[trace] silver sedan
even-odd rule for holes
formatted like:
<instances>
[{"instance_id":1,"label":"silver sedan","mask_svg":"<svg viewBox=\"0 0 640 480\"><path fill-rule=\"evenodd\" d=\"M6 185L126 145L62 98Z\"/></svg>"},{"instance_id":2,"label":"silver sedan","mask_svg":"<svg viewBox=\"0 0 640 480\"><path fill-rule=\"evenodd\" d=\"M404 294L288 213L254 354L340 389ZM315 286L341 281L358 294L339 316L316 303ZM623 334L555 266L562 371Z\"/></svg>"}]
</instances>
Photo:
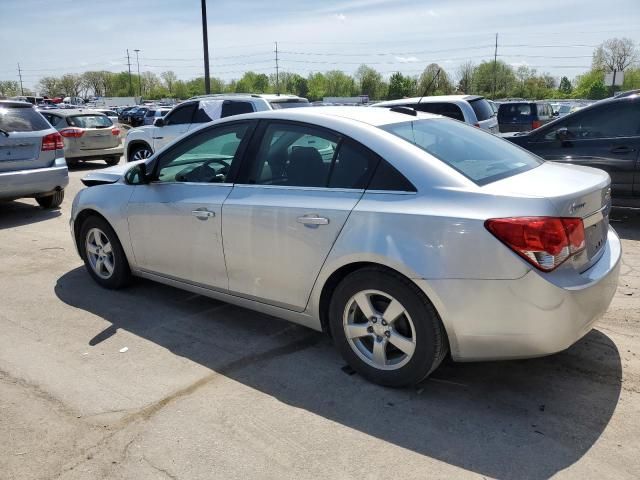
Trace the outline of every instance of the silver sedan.
<instances>
[{"instance_id":1,"label":"silver sedan","mask_svg":"<svg viewBox=\"0 0 640 480\"><path fill-rule=\"evenodd\" d=\"M564 350L586 334L608 307L616 289L622 244L609 224L610 178L601 170L546 162L512 144L463 123L401 107L392 110L339 107L282 110L241 115L213 122L187 134L148 159L96 172L83 179L86 186L74 199L71 221L72 236L92 278L107 289L125 287L133 274L269 314L330 334L343 357L356 371L376 383L395 386L417 383L431 373L449 352L455 361L510 359L545 355Z\"/></svg>"}]
</instances>

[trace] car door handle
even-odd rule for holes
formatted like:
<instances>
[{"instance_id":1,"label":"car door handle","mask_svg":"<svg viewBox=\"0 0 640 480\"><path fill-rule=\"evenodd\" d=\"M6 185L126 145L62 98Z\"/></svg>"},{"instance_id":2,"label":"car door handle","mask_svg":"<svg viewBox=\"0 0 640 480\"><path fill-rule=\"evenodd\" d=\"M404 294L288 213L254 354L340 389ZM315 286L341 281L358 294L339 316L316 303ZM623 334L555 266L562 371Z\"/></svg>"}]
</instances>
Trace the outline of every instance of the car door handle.
<instances>
[{"instance_id":1,"label":"car door handle","mask_svg":"<svg viewBox=\"0 0 640 480\"><path fill-rule=\"evenodd\" d=\"M301 216L297 218L297 222L306 225L325 225L329 224L329 219L324 217L319 216L315 214Z\"/></svg>"},{"instance_id":2,"label":"car door handle","mask_svg":"<svg viewBox=\"0 0 640 480\"><path fill-rule=\"evenodd\" d=\"M159 136L155 137L152 137L152 139L162 139L165 137Z\"/></svg>"},{"instance_id":3,"label":"car door handle","mask_svg":"<svg viewBox=\"0 0 640 480\"><path fill-rule=\"evenodd\" d=\"M196 209L191 212L191 214L199 219L203 220L207 220L209 218L215 217L215 212L207 210L208 209Z\"/></svg>"},{"instance_id":4,"label":"car door handle","mask_svg":"<svg viewBox=\"0 0 640 480\"><path fill-rule=\"evenodd\" d=\"M632 148L627 146L619 146L611 149L610 152L616 154L624 154L631 153L635 151L636 150Z\"/></svg>"}]
</instances>

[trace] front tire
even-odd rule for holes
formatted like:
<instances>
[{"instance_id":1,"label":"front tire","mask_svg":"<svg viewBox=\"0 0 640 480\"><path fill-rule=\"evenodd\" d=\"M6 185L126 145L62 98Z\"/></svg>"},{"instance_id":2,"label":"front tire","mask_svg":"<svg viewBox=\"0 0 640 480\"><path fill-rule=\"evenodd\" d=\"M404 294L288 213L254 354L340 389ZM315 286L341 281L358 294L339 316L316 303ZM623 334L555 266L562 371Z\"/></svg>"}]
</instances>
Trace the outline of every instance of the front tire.
<instances>
[{"instance_id":1,"label":"front tire","mask_svg":"<svg viewBox=\"0 0 640 480\"><path fill-rule=\"evenodd\" d=\"M52 209L60 207L63 201L64 197L64 188L50 195L40 197L36 197L36 201L42 208L47 209Z\"/></svg>"},{"instance_id":2,"label":"front tire","mask_svg":"<svg viewBox=\"0 0 640 480\"><path fill-rule=\"evenodd\" d=\"M128 162L140 160L143 160L150 157L154 153L149 146L145 144L141 144L133 147L130 151L127 157Z\"/></svg>"},{"instance_id":3,"label":"front tire","mask_svg":"<svg viewBox=\"0 0 640 480\"><path fill-rule=\"evenodd\" d=\"M337 348L350 366L368 380L382 385L396 387L416 384L425 378L439 366L448 351L446 333L436 310L423 292L411 281L397 273L376 267L370 267L351 273L337 286L330 303L329 318L332 335Z\"/></svg>"},{"instance_id":4,"label":"front tire","mask_svg":"<svg viewBox=\"0 0 640 480\"><path fill-rule=\"evenodd\" d=\"M96 216L91 216L83 222L80 232L79 243L82 258L89 273L96 282L105 288L112 289L122 288L128 284L131 278L130 269L124 252L115 232L105 220Z\"/></svg>"}]
</instances>

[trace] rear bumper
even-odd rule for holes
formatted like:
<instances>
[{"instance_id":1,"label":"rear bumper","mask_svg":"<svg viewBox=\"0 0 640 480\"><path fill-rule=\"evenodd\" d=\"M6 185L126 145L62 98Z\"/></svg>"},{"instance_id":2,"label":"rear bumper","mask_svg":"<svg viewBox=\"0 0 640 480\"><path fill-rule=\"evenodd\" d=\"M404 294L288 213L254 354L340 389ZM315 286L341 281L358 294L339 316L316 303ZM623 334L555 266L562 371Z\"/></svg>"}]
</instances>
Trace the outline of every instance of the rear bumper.
<instances>
[{"instance_id":1,"label":"rear bumper","mask_svg":"<svg viewBox=\"0 0 640 480\"><path fill-rule=\"evenodd\" d=\"M614 230L610 228L603 256L590 269L569 279L558 276L553 279L548 275L532 270L519 279L509 280L475 280L461 279L439 280L420 280L416 282L430 297L439 311L449 337L453 360L465 361L511 359L543 356L561 351L569 347L591 330L595 322L605 313L611 302L617 287L621 256L621 243Z\"/></svg>"},{"instance_id":2,"label":"rear bumper","mask_svg":"<svg viewBox=\"0 0 640 480\"><path fill-rule=\"evenodd\" d=\"M500 124L499 129L500 133L519 132L524 132L532 130L531 123L527 124Z\"/></svg>"},{"instance_id":3,"label":"rear bumper","mask_svg":"<svg viewBox=\"0 0 640 480\"><path fill-rule=\"evenodd\" d=\"M12 199L37 196L49 193L66 187L69 183L68 170L64 158L57 159L53 167L5 172L0 173L0 199Z\"/></svg>"},{"instance_id":4,"label":"rear bumper","mask_svg":"<svg viewBox=\"0 0 640 480\"><path fill-rule=\"evenodd\" d=\"M76 160L103 159L109 157L121 156L124 154L124 150L122 142L118 146L111 148L104 149L86 150L65 150L65 156L67 159Z\"/></svg>"}]
</instances>

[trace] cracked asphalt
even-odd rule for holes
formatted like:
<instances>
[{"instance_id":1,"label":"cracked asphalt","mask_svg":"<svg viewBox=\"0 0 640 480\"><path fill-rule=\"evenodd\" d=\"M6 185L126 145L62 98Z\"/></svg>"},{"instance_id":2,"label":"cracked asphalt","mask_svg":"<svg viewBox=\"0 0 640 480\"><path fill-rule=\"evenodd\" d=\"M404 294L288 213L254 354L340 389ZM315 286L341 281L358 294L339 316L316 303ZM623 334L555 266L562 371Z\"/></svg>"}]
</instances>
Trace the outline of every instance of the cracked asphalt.
<instances>
[{"instance_id":1,"label":"cracked asphalt","mask_svg":"<svg viewBox=\"0 0 640 480\"><path fill-rule=\"evenodd\" d=\"M71 201L85 172L102 166L98 161L75 170L61 211L45 212L30 199L0 204L0 479L84 479L409 478L582 478L631 479L640 477L640 212L615 211L611 222L623 238L624 257L618 292L607 314L585 338L563 353L535 360L466 364L446 363L418 388L398 390L380 388L349 372L325 336L280 320L151 282L138 281L129 289L113 292L100 289L85 272L67 230Z\"/></svg>"}]
</instances>

